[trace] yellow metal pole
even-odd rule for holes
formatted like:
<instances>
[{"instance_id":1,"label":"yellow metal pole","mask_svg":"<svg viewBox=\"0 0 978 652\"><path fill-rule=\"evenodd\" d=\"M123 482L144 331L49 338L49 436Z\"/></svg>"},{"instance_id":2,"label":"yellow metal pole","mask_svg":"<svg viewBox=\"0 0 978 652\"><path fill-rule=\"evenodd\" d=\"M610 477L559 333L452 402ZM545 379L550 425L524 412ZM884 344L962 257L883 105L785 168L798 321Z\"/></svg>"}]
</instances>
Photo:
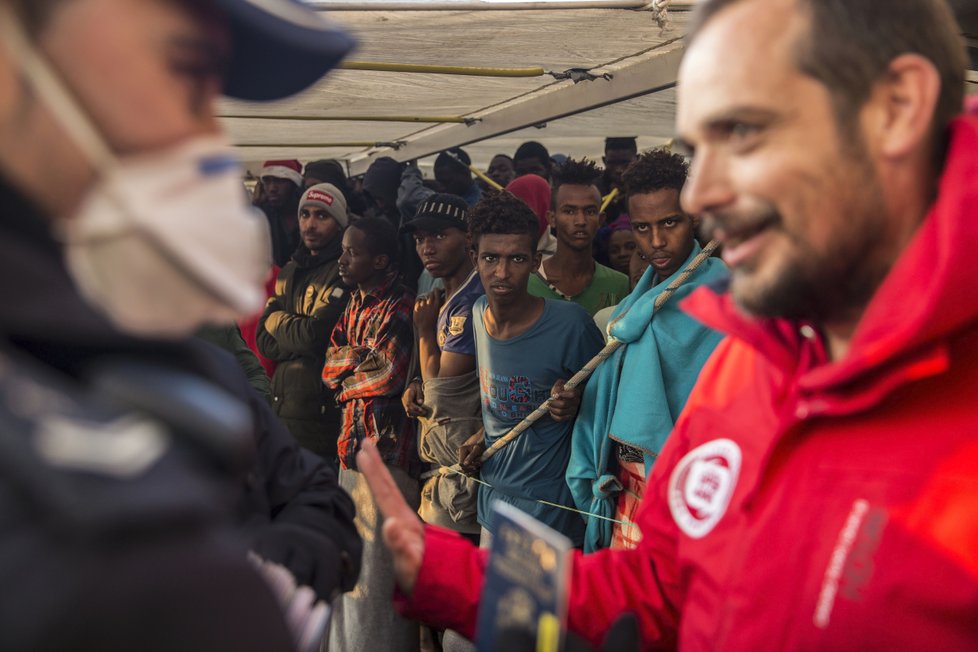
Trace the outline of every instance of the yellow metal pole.
<instances>
[{"instance_id":1,"label":"yellow metal pole","mask_svg":"<svg viewBox=\"0 0 978 652\"><path fill-rule=\"evenodd\" d=\"M450 157L458 163L469 168L469 169L481 179L497 190L503 190L503 187L480 170L474 164L467 164L450 151L446 151L449 157Z\"/></svg>"},{"instance_id":2,"label":"yellow metal pole","mask_svg":"<svg viewBox=\"0 0 978 652\"><path fill-rule=\"evenodd\" d=\"M346 141L344 142L312 143L238 143L235 147L259 147L266 148L271 147L297 149L320 148L359 147L378 147L393 146L395 143L383 143L375 141Z\"/></svg>"},{"instance_id":3,"label":"yellow metal pole","mask_svg":"<svg viewBox=\"0 0 978 652\"><path fill-rule=\"evenodd\" d=\"M223 115L218 117L226 119L275 120L308 121L351 121L384 122L437 123L466 123L475 119L458 116L418 116L402 115L380 116L300 116L278 115Z\"/></svg>"},{"instance_id":4,"label":"yellow metal pole","mask_svg":"<svg viewBox=\"0 0 978 652\"><path fill-rule=\"evenodd\" d=\"M342 69L353 70L392 72L441 74L498 77L536 77L545 75L545 70L541 67L507 68L475 67L415 64L351 61L345 61L337 66Z\"/></svg>"},{"instance_id":5,"label":"yellow metal pole","mask_svg":"<svg viewBox=\"0 0 978 652\"><path fill-rule=\"evenodd\" d=\"M610 204L619 194L618 188L613 188L610 193L603 198L600 210L601 213L605 212L607 208Z\"/></svg>"}]
</instances>

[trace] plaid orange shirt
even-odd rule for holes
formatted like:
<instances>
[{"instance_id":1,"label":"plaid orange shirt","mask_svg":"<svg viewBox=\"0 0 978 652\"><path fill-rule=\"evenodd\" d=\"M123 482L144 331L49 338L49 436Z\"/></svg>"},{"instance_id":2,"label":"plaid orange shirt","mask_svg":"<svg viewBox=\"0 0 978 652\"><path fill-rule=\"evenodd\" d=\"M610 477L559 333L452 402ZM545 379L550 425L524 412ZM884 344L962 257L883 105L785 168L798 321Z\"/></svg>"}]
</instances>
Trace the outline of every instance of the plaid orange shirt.
<instances>
[{"instance_id":1,"label":"plaid orange shirt","mask_svg":"<svg viewBox=\"0 0 978 652\"><path fill-rule=\"evenodd\" d=\"M381 285L363 297L358 291L354 292L342 316L333 329L322 375L323 382L336 392L336 398L343 411L338 445L338 455L342 468L356 469L355 455L364 439L371 437L378 439L378 450L386 463L403 469L415 477L421 471L417 451L415 422L405 414L400 398L405 388L414 343L413 326L414 295L397 281L396 275L389 275Z\"/></svg>"}]
</instances>

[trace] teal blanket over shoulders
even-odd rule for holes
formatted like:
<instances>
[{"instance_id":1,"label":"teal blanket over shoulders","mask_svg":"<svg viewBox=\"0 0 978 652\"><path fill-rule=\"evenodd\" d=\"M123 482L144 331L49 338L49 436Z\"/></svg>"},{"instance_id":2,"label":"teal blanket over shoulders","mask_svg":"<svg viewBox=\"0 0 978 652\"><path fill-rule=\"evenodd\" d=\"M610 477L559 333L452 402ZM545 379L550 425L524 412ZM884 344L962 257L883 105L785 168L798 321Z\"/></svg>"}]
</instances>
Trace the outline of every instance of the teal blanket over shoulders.
<instances>
[{"instance_id":1,"label":"teal blanket over shoulders","mask_svg":"<svg viewBox=\"0 0 978 652\"><path fill-rule=\"evenodd\" d=\"M719 259L709 258L676 292L653 317L655 299L669 284L675 275L655 285L654 269L648 268L632 293L616 307L609 324L609 336L625 344L598 367L586 385L580 411L573 430L572 451L567 473L567 481L579 509L610 518L614 516L619 486L615 479L612 439L644 451L646 475L670 433L705 362L723 336L698 322L679 309L679 302L697 288L725 277L728 269ZM611 541L611 521L589 517L587 524L584 551L589 552L608 546ZM680 271L686 268L700 251L698 243Z\"/></svg>"}]
</instances>

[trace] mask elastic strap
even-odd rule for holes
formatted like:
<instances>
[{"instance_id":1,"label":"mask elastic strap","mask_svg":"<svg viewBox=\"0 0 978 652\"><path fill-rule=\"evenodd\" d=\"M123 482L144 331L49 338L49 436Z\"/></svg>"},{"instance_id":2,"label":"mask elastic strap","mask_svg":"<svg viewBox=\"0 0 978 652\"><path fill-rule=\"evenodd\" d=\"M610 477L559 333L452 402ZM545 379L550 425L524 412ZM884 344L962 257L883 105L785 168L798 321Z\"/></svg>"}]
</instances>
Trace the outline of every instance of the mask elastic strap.
<instances>
[{"instance_id":1,"label":"mask elastic strap","mask_svg":"<svg viewBox=\"0 0 978 652\"><path fill-rule=\"evenodd\" d=\"M49 63L45 60L27 36L20 18L8 4L0 2L0 41L20 66L25 76L45 102L67 133L82 150L99 171L116 166L116 158L87 114Z\"/></svg>"}]
</instances>

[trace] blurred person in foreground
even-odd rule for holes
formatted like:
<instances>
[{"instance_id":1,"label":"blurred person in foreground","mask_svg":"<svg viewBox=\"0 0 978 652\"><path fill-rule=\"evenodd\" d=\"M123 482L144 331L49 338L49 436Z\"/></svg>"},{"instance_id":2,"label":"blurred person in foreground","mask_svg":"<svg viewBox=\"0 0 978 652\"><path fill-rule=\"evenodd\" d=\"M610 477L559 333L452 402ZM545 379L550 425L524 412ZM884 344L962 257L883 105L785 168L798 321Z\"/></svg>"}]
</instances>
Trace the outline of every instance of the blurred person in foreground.
<instances>
[{"instance_id":1,"label":"blurred person in foreground","mask_svg":"<svg viewBox=\"0 0 978 652\"><path fill-rule=\"evenodd\" d=\"M885 3L802 0L708 0L698 5L678 77L677 134L693 160L682 194L683 210L702 219L707 233L721 241L731 276L729 287L702 288L682 305L700 320L728 335L708 361L652 471L637 521L644 537L636 549L577 556L573 562L568 627L596 644L625 611L637 614L644 649L728 650L974 650L978 636L978 420L973 397L978 378L978 290L974 252L978 244L978 118L961 115L966 58L952 12L942 0L891 0ZM388 518L384 537L395 551L403 612L472 633L486 558L462 537L421 523L388 489L369 450L360 461Z\"/></svg>"},{"instance_id":2,"label":"blurred person in foreground","mask_svg":"<svg viewBox=\"0 0 978 652\"><path fill-rule=\"evenodd\" d=\"M0 6L0 220L3 275L0 323L0 436L2 551L0 555L0 648L66 650L287 649L293 645L272 593L244 556L247 548L282 564L325 599L353 585L361 547L352 526L352 504L329 469L297 447L229 355L188 336L206 323L227 323L260 307L270 254L267 225L241 192L241 169L213 114L221 90L233 97L255 100L287 97L316 81L353 46L350 37L298 3L283 1L258 6L245 1L3 0Z\"/></svg>"}]
</instances>

